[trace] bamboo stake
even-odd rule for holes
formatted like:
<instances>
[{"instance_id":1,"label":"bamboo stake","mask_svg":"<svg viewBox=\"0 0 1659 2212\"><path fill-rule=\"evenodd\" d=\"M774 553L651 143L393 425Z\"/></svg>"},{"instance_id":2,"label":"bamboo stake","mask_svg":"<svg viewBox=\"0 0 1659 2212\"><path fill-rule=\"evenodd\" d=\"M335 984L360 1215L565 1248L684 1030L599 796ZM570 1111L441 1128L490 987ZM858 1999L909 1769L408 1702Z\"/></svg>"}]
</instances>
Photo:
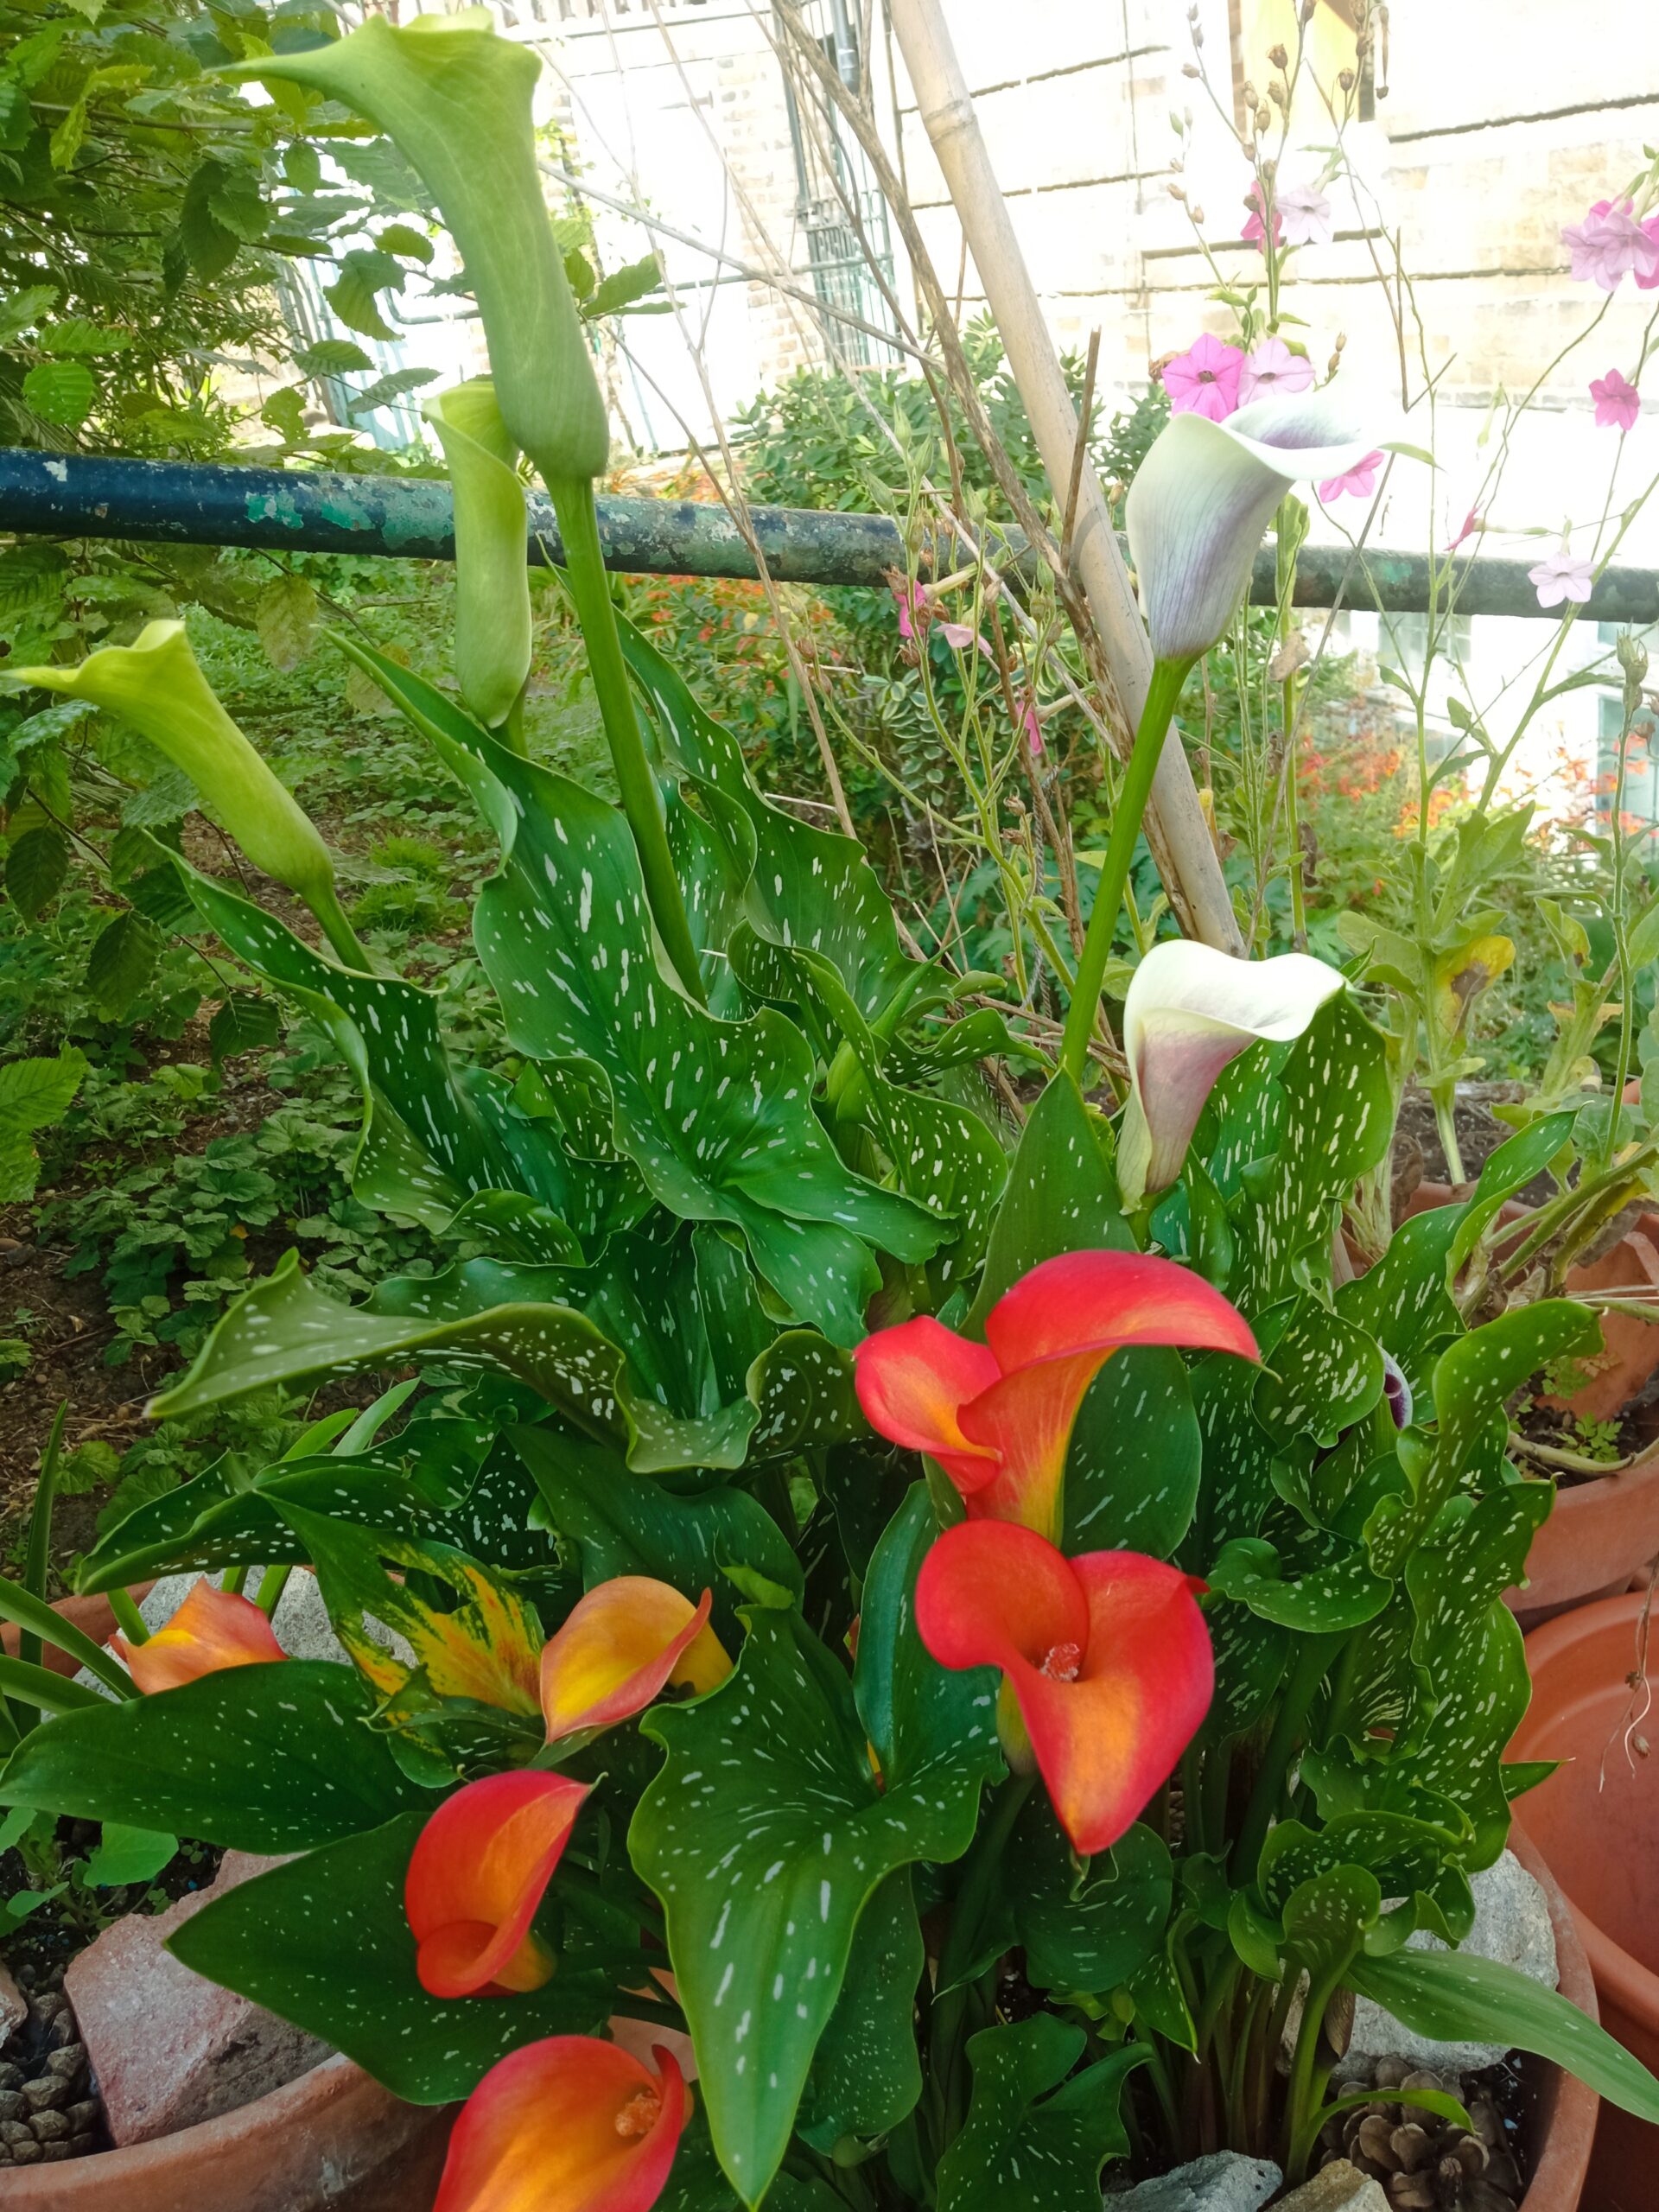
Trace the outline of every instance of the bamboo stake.
<instances>
[{"instance_id":1,"label":"bamboo stake","mask_svg":"<svg viewBox=\"0 0 1659 2212\"><path fill-rule=\"evenodd\" d=\"M1055 345L1024 261L938 0L891 0L891 17L924 124L944 175L996 323L1057 502L1066 499L1080 430ZM1217 855L1180 743L1164 745L1153 788L1147 830L1156 855L1176 880L1166 883L1174 908L1189 933L1236 956L1243 950ZM1124 713L1123 739L1137 725L1150 680L1152 655L1096 474L1086 464L1082 472L1071 550L1072 562Z\"/></svg>"}]
</instances>

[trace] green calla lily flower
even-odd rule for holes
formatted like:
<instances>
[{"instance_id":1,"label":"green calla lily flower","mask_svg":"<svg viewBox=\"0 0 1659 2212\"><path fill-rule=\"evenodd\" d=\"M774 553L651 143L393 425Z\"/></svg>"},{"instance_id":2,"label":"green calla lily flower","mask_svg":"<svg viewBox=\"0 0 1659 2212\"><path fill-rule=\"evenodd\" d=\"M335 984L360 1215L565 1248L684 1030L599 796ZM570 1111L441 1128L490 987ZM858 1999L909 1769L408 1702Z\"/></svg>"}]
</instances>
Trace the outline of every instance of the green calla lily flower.
<instances>
[{"instance_id":1,"label":"green calla lily flower","mask_svg":"<svg viewBox=\"0 0 1659 2212\"><path fill-rule=\"evenodd\" d=\"M292 891L311 908L337 951L355 966L368 963L337 899L331 855L314 824L223 707L200 668L180 620L157 620L148 625L131 645L103 647L77 666L42 665L7 671L19 682L83 699L130 722L194 782L208 810L257 868Z\"/></svg>"},{"instance_id":2,"label":"green calla lily flower","mask_svg":"<svg viewBox=\"0 0 1659 2212\"><path fill-rule=\"evenodd\" d=\"M462 700L474 716L493 729L507 719L524 687L531 657L531 611L526 563L524 497L517 470L518 450L505 430L492 381L480 378L461 385L425 404L422 412L439 437L454 490L457 559L455 671Z\"/></svg>"},{"instance_id":3,"label":"green calla lily flower","mask_svg":"<svg viewBox=\"0 0 1659 2212\"><path fill-rule=\"evenodd\" d=\"M343 39L300 52L260 56L222 73L308 86L365 115L387 134L430 189L459 250L485 326L497 399L508 435L546 478L593 479L606 468L609 443L605 407L542 193L535 157L531 99L541 63L529 48L494 35L486 10L474 7L451 16L423 16L399 29L377 15Z\"/></svg>"}]
</instances>

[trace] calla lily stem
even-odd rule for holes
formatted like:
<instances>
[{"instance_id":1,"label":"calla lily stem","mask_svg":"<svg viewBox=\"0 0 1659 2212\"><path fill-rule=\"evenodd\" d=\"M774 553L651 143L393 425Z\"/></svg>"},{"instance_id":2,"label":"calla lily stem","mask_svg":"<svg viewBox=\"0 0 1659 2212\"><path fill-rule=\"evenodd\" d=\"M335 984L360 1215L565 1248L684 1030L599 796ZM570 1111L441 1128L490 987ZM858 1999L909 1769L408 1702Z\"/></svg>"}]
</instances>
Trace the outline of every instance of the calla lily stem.
<instances>
[{"instance_id":1,"label":"calla lily stem","mask_svg":"<svg viewBox=\"0 0 1659 2212\"><path fill-rule=\"evenodd\" d=\"M653 918L674 968L689 995L700 1003L706 1002L696 953L668 841L661 801L640 731L634 698L624 660L601 554L592 480L546 476L565 551L566 579L582 630L625 812L632 829Z\"/></svg>"},{"instance_id":2,"label":"calla lily stem","mask_svg":"<svg viewBox=\"0 0 1659 2212\"><path fill-rule=\"evenodd\" d=\"M1103 980L1135 846L1169 725L1192 659L1156 661L1118 801L1072 992L1062 1044L1061 1065L1082 1088L1085 1083L1089 1048L1097 1014Z\"/></svg>"},{"instance_id":3,"label":"calla lily stem","mask_svg":"<svg viewBox=\"0 0 1659 2212\"><path fill-rule=\"evenodd\" d=\"M124 1588L111 1588L107 1594L111 1612L121 1632L133 1646L141 1644L148 1640L150 1632L130 1594Z\"/></svg>"}]
</instances>

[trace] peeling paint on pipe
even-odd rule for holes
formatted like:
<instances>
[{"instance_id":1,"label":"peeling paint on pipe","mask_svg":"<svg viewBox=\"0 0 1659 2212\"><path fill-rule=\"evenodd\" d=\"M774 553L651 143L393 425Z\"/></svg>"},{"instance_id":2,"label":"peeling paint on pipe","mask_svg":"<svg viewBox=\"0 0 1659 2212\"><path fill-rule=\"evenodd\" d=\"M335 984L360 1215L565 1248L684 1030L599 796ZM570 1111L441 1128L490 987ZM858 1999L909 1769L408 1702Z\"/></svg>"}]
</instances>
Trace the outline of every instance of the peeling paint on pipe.
<instances>
[{"instance_id":1,"label":"peeling paint on pipe","mask_svg":"<svg viewBox=\"0 0 1659 2212\"><path fill-rule=\"evenodd\" d=\"M288 552L323 551L453 560L453 505L448 482L0 450L0 532L241 547ZM683 500L601 496L597 505L607 567L626 573L753 578L756 572L748 547L722 506ZM874 588L906 559L899 528L887 517L759 506L752 521L771 573L783 582ZM1429 605L1430 563L1424 554L1370 550L1347 582L1345 605L1421 613ZM1523 561L1479 559L1459 563L1458 613L1556 620L1540 608ZM1583 618L1643 626L1659 622L1659 572L1616 566L1601 576ZM1299 607L1329 608L1351 564L1347 548L1306 547L1300 555L1294 601ZM527 557L533 563L560 560L563 550L550 503L538 493L527 499ZM1254 603L1271 606L1276 596L1272 550L1259 556L1251 586Z\"/></svg>"}]
</instances>

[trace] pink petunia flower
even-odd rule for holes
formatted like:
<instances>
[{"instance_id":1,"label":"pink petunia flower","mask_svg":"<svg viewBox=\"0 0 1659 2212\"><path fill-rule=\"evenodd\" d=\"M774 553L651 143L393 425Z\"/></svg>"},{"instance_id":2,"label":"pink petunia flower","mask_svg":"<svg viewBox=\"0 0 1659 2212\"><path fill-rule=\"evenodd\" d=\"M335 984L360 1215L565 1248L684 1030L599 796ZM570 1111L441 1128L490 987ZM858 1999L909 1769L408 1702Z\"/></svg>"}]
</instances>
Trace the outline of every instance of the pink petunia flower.
<instances>
[{"instance_id":1,"label":"pink petunia flower","mask_svg":"<svg viewBox=\"0 0 1659 2212\"><path fill-rule=\"evenodd\" d=\"M1245 359L1242 350L1205 334L1198 338L1186 353L1172 359L1163 366L1162 379L1174 413L1195 413L1217 423L1236 411L1239 404L1240 378Z\"/></svg>"},{"instance_id":2,"label":"pink petunia flower","mask_svg":"<svg viewBox=\"0 0 1659 2212\"><path fill-rule=\"evenodd\" d=\"M1327 195L1316 185L1290 185L1277 191L1274 202L1282 224L1283 242L1291 246L1330 244L1332 235L1331 206Z\"/></svg>"},{"instance_id":3,"label":"pink petunia flower","mask_svg":"<svg viewBox=\"0 0 1659 2212\"><path fill-rule=\"evenodd\" d=\"M1633 428L1638 417L1641 405L1639 391L1617 369L1610 370L1605 377L1592 381L1589 392L1595 402L1595 421L1599 427L1615 427L1624 433Z\"/></svg>"},{"instance_id":4,"label":"pink petunia flower","mask_svg":"<svg viewBox=\"0 0 1659 2212\"><path fill-rule=\"evenodd\" d=\"M1244 404L1258 398L1288 397L1309 389L1313 382L1313 365L1305 356L1296 353L1281 338L1269 337L1261 341L1248 356L1240 372L1239 397Z\"/></svg>"},{"instance_id":5,"label":"pink petunia flower","mask_svg":"<svg viewBox=\"0 0 1659 2212\"><path fill-rule=\"evenodd\" d=\"M1529 570L1529 579L1535 587L1541 608L1549 610L1568 601L1582 605L1590 599L1593 583L1593 563L1589 559L1573 556L1568 536L1564 534L1559 549Z\"/></svg>"},{"instance_id":6,"label":"pink petunia flower","mask_svg":"<svg viewBox=\"0 0 1659 2212\"><path fill-rule=\"evenodd\" d=\"M1240 234L1243 240L1254 243L1259 251L1265 251L1266 230L1263 219L1262 189L1258 181L1251 186L1245 202L1251 211ZM1274 244L1281 244L1283 237L1283 219L1276 206L1273 216Z\"/></svg>"},{"instance_id":7,"label":"pink petunia flower","mask_svg":"<svg viewBox=\"0 0 1659 2212\"><path fill-rule=\"evenodd\" d=\"M1634 273L1637 284L1649 289L1659 281L1659 240L1635 219L1631 200L1618 206L1605 200L1593 204L1581 225L1563 227L1560 236L1569 250L1573 280L1593 282L1605 292L1614 292L1625 273Z\"/></svg>"},{"instance_id":8,"label":"pink petunia flower","mask_svg":"<svg viewBox=\"0 0 1659 2212\"><path fill-rule=\"evenodd\" d=\"M1328 502L1345 494L1369 499L1374 493L1376 473L1385 457L1379 449L1367 454L1350 470L1337 477L1322 481L1318 487L1321 501Z\"/></svg>"}]
</instances>

